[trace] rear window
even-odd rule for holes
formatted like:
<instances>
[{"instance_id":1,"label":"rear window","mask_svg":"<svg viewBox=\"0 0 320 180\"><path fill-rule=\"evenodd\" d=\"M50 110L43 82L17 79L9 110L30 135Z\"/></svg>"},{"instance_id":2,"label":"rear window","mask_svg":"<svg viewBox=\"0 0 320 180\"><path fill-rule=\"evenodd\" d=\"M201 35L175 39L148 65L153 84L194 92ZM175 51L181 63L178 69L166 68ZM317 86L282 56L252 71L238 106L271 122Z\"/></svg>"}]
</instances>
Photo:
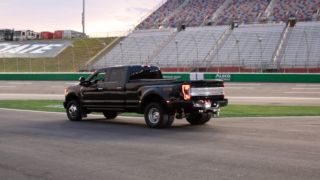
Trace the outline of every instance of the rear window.
<instances>
[{"instance_id":1,"label":"rear window","mask_svg":"<svg viewBox=\"0 0 320 180\"><path fill-rule=\"evenodd\" d=\"M136 67L132 67L131 70L130 76L130 80L147 79L161 79L163 78L160 69L156 67L148 67L138 66Z\"/></svg>"}]
</instances>

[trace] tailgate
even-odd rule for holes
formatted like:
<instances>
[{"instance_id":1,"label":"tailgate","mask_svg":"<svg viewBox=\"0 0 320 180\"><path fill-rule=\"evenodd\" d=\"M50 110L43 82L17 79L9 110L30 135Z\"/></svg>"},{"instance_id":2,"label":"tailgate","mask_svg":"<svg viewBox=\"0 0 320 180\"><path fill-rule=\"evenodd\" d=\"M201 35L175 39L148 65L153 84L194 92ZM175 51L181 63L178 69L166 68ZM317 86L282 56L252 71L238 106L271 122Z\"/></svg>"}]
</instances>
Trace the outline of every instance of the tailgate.
<instances>
[{"instance_id":1,"label":"tailgate","mask_svg":"<svg viewBox=\"0 0 320 180\"><path fill-rule=\"evenodd\" d=\"M211 96L223 96L224 94L224 84L222 80L211 80L207 81L191 81L191 85L190 92L191 97L204 96L206 97Z\"/></svg>"}]
</instances>

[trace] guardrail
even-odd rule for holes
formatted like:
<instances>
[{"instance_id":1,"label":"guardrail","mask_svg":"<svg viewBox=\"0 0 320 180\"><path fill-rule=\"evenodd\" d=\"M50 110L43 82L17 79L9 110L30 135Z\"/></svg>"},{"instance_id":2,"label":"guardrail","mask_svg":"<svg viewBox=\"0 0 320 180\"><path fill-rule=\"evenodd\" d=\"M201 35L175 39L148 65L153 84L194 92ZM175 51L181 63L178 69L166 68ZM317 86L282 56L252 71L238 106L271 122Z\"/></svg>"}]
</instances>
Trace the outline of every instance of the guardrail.
<instances>
[{"instance_id":1,"label":"guardrail","mask_svg":"<svg viewBox=\"0 0 320 180\"><path fill-rule=\"evenodd\" d=\"M202 76L205 80L214 79L221 79L227 82L256 82L279 83L320 83L320 74L276 74L272 73L250 74L217 74L207 73L201 74L201 78ZM78 80L80 76L87 77L91 74L89 73L0 73L0 80L23 80L46 81L74 81ZM164 73L164 78L174 78L180 80L184 80L186 81L190 79L190 73Z\"/></svg>"}]
</instances>

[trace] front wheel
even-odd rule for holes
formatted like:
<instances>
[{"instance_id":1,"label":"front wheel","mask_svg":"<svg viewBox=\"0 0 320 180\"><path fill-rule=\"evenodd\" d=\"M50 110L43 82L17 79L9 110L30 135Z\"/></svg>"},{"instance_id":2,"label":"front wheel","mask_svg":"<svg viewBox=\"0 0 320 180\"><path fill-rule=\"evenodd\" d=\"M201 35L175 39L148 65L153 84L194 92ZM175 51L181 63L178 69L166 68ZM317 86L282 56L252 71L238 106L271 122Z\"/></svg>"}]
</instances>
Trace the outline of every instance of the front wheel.
<instances>
[{"instance_id":1,"label":"front wheel","mask_svg":"<svg viewBox=\"0 0 320 180\"><path fill-rule=\"evenodd\" d=\"M174 115L170 115L161 104L157 103L150 103L150 104L146 106L144 114L146 124L151 128L163 128L170 127L172 124L174 120Z\"/></svg>"},{"instance_id":2,"label":"front wheel","mask_svg":"<svg viewBox=\"0 0 320 180\"><path fill-rule=\"evenodd\" d=\"M67 103L67 105L66 112L69 120L72 121L80 121L82 120L82 116L81 109L79 102L75 100L72 100Z\"/></svg>"},{"instance_id":3,"label":"front wheel","mask_svg":"<svg viewBox=\"0 0 320 180\"><path fill-rule=\"evenodd\" d=\"M188 118L187 116L186 119L191 125L201 125L206 123L210 121L211 117L211 113L191 113L193 114L189 114Z\"/></svg>"}]
</instances>

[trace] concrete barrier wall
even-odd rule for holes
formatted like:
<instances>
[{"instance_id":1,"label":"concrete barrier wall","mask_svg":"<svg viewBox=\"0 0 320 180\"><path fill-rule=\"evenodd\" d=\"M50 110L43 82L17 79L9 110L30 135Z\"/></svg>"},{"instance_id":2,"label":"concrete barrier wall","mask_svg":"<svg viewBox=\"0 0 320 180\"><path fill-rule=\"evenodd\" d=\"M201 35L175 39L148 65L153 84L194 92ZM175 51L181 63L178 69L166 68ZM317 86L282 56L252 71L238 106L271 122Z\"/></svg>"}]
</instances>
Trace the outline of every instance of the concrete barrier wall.
<instances>
[{"instance_id":1,"label":"concrete barrier wall","mask_svg":"<svg viewBox=\"0 0 320 180\"><path fill-rule=\"evenodd\" d=\"M269 74L265 73L261 74L219 74L205 73L203 76L205 80L214 79L222 79L227 82L260 82L281 83L320 83L320 74ZM0 73L0 80L37 80L42 81L40 80L47 81L51 80L54 81L74 81L78 80L80 76L88 77L91 73ZM164 73L164 78L175 78L179 80L184 80L186 81L190 79L190 73Z\"/></svg>"}]
</instances>

